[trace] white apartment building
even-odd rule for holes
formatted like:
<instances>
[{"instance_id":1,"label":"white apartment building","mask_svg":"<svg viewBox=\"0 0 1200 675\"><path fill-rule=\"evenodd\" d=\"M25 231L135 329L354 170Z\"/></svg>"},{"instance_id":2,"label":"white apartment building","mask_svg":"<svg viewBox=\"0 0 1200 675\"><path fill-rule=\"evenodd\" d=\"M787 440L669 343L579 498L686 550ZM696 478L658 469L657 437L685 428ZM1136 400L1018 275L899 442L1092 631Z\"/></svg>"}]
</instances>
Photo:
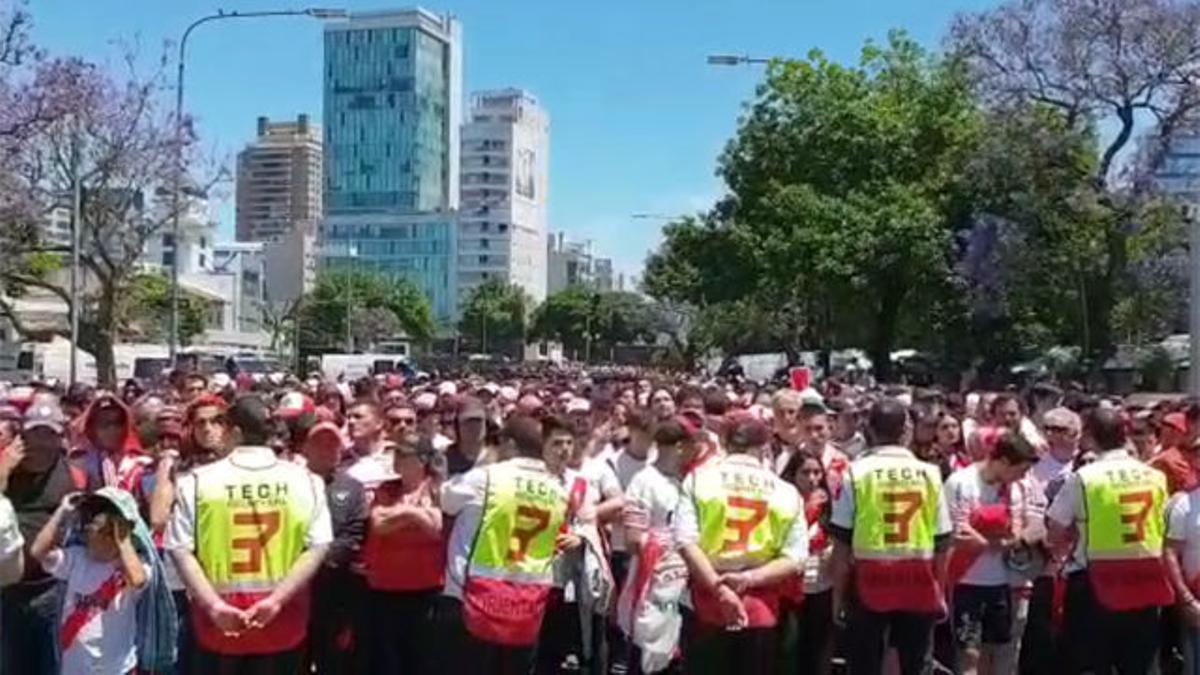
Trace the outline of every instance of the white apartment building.
<instances>
[{"instance_id":1,"label":"white apartment building","mask_svg":"<svg viewBox=\"0 0 1200 675\"><path fill-rule=\"evenodd\" d=\"M591 240L576 242L567 240L564 233L558 232L547 237L546 241L547 261L547 281L548 293L552 295L572 287L594 287L594 259Z\"/></svg>"},{"instance_id":2,"label":"white apartment building","mask_svg":"<svg viewBox=\"0 0 1200 675\"><path fill-rule=\"evenodd\" d=\"M466 298L477 285L492 279L500 279L520 286L537 303L547 296L547 222L549 123L548 115L531 94L521 89L511 89L477 92L472 96L468 121L463 128L461 158L462 172L457 254L459 301Z\"/></svg>"}]
</instances>

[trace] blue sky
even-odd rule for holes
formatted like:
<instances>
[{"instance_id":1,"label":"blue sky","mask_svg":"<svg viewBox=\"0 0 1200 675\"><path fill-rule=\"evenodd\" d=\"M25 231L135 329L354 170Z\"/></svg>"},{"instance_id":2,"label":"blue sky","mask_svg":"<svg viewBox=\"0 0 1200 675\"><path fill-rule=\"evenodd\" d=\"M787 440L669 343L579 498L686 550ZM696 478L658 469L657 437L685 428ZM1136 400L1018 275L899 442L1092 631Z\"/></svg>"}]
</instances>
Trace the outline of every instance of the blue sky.
<instances>
[{"instance_id":1,"label":"blue sky","mask_svg":"<svg viewBox=\"0 0 1200 675\"><path fill-rule=\"evenodd\" d=\"M614 258L619 271L635 274L660 237L661 222L629 219L636 212L675 214L705 209L724 189L714 174L715 159L734 130L742 104L750 97L761 72L757 67L714 67L705 65L706 53L745 53L756 56L802 55L816 46L838 60L854 60L864 39L883 37L890 28L903 27L927 45L937 46L954 12L979 9L994 3L977 0L636 0L588 3L559 0L448 0L423 4L429 10L454 13L464 25L466 91L507 86L525 87L541 100L551 117L550 227L580 239L593 239L597 253ZM304 111L321 118L321 24L308 18L226 21L199 28L189 42L187 107L198 119L203 142L219 156L230 159L253 135L257 115L286 119ZM120 66L121 44L136 44L143 57L157 56L165 40L174 40L190 21L214 10L298 8L308 6L287 0L226 0L225 4L195 0L31 0L37 42L57 54L72 54ZM373 0L324 1L318 4L357 11L406 6ZM222 231L232 238L232 206L222 208Z\"/></svg>"}]
</instances>

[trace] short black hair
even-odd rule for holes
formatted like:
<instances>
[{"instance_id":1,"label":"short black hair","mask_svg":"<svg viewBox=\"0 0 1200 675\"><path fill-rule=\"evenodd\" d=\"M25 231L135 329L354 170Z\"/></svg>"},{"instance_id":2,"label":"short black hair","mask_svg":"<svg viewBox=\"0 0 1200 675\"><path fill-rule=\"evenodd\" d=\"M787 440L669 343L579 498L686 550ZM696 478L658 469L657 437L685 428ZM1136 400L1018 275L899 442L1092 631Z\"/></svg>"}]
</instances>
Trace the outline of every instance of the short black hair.
<instances>
[{"instance_id":1,"label":"short black hair","mask_svg":"<svg viewBox=\"0 0 1200 675\"><path fill-rule=\"evenodd\" d=\"M874 444L898 444L902 441L906 427L908 412L904 403L894 398L886 397L877 401L871 406L867 419L867 428Z\"/></svg>"},{"instance_id":2,"label":"short black hair","mask_svg":"<svg viewBox=\"0 0 1200 675\"><path fill-rule=\"evenodd\" d=\"M1019 410L1024 413L1025 407L1019 397L1009 392L1004 392L996 395L993 400L989 412L995 415L1000 408L1011 402L1015 402L1018 406Z\"/></svg>"},{"instance_id":3,"label":"short black hair","mask_svg":"<svg viewBox=\"0 0 1200 675\"><path fill-rule=\"evenodd\" d=\"M705 399L704 392L697 387L690 385L679 388L674 400L677 406L682 406L685 401L695 399L699 400L703 403Z\"/></svg>"},{"instance_id":4,"label":"short black hair","mask_svg":"<svg viewBox=\"0 0 1200 675\"><path fill-rule=\"evenodd\" d=\"M711 416L720 416L725 415L728 410L729 404L728 398L722 390L716 389L711 389L706 392L703 397L705 414Z\"/></svg>"},{"instance_id":5,"label":"short black hair","mask_svg":"<svg viewBox=\"0 0 1200 675\"><path fill-rule=\"evenodd\" d=\"M238 397L228 411L227 416L233 426L239 430L243 443L250 445L265 445L276 432L277 428L269 408L260 396L251 394Z\"/></svg>"},{"instance_id":6,"label":"short black hair","mask_svg":"<svg viewBox=\"0 0 1200 675\"><path fill-rule=\"evenodd\" d=\"M575 429L571 421L560 415L555 415L551 414L544 417L541 421L541 436L543 441L547 440L555 433L561 433L575 436Z\"/></svg>"},{"instance_id":7,"label":"short black hair","mask_svg":"<svg viewBox=\"0 0 1200 675\"><path fill-rule=\"evenodd\" d=\"M991 458L1002 459L1011 465L1030 464L1037 462L1039 458L1036 449L1022 434L1006 431L1001 434L991 452Z\"/></svg>"},{"instance_id":8,"label":"short black hair","mask_svg":"<svg viewBox=\"0 0 1200 675\"><path fill-rule=\"evenodd\" d=\"M505 422L499 434L500 438L512 441L519 455L525 457L540 457L542 453L542 424L536 419L527 415L514 415Z\"/></svg>"},{"instance_id":9,"label":"short black hair","mask_svg":"<svg viewBox=\"0 0 1200 675\"><path fill-rule=\"evenodd\" d=\"M1085 416L1083 426L1084 433L1092 438L1096 444L1098 450L1102 451L1120 448L1126 444L1127 436L1125 419L1119 410L1097 407Z\"/></svg>"}]
</instances>

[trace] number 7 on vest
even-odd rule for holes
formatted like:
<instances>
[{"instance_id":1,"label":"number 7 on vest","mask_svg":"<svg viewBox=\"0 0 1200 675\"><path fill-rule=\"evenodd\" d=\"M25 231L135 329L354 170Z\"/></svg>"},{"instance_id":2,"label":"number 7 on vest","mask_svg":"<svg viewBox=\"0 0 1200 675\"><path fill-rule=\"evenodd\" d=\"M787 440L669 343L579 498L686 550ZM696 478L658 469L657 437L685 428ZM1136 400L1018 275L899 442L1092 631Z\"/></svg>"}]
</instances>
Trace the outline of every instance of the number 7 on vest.
<instances>
[{"instance_id":1,"label":"number 7 on vest","mask_svg":"<svg viewBox=\"0 0 1200 675\"><path fill-rule=\"evenodd\" d=\"M888 544L905 544L909 542L910 536L911 523L923 505L924 499L922 494L917 491L905 491L901 492L882 492L882 499L886 505L899 505L898 509L883 513L883 522L895 525L895 531L884 533L884 542Z\"/></svg>"}]
</instances>

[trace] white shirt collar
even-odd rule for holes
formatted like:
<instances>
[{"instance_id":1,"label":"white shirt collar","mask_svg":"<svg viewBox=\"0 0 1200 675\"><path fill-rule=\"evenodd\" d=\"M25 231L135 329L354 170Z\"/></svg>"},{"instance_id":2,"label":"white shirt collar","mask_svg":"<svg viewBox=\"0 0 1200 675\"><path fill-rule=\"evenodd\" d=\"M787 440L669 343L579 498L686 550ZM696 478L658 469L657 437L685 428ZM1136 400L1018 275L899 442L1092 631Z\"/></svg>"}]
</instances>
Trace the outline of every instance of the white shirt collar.
<instances>
[{"instance_id":1,"label":"white shirt collar","mask_svg":"<svg viewBox=\"0 0 1200 675\"><path fill-rule=\"evenodd\" d=\"M236 466L249 469L261 469L273 467L279 460L271 448L264 446L237 446L228 456L229 461Z\"/></svg>"}]
</instances>

